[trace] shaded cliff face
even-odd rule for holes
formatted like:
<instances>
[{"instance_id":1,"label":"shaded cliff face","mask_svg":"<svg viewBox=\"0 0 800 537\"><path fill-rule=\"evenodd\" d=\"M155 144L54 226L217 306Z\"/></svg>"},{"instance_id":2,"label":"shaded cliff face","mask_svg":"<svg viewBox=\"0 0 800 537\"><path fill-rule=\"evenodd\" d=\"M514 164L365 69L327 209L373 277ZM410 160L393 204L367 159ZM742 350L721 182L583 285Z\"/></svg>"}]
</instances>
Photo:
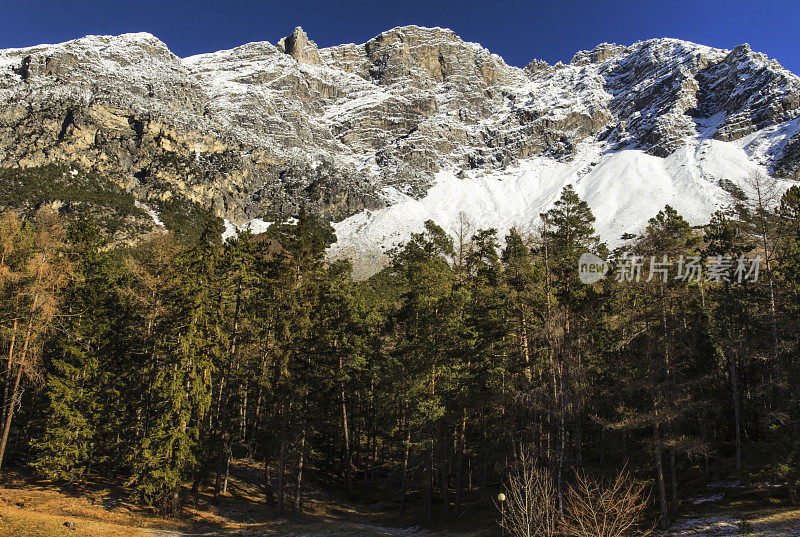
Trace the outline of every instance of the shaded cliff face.
<instances>
[{"instance_id":1,"label":"shaded cliff face","mask_svg":"<svg viewBox=\"0 0 800 537\"><path fill-rule=\"evenodd\" d=\"M392 29L361 45L350 44L321 49L299 28L276 44L251 43L232 49L180 59L152 35L90 36L61 44L0 51L0 167L66 164L103 174L145 203L179 196L206 206L235 223L292 216L304 205L335 220L394 204L399 195L421 200L443 171L461 177L495 173L539 157L566 164L574 160L581 144L600 144L608 151L640 150L662 159L674 154L698 135L729 143L792 123L800 114L800 79L744 44L731 52L671 39L652 40L624 46L606 44L576 54L569 65L534 62L519 70L477 44L464 42L449 29L410 27ZM761 136L749 158L773 173L796 178L800 155L794 129L782 136Z\"/></svg>"}]
</instances>

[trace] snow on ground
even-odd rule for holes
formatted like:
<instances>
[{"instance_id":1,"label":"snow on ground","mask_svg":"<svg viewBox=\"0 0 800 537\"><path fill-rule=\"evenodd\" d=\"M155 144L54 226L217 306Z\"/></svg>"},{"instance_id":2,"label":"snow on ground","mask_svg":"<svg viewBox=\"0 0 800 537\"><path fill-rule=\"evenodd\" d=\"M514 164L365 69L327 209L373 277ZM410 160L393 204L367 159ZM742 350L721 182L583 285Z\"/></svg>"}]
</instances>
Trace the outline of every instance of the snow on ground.
<instances>
[{"instance_id":1,"label":"snow on ground","mask_svg":"<svg viewBox=\"0 0 800 537\"><path fill-rule=\"evenodd\" d=\"M739 184L752 173L768 171L751 156L755 149L757 140L786 135L786 128L779 133L775 129L731 143L710 139L714 126L712 120L707 128L667 158L660 158L636 149L610 150L600 143L582 143L575 158L568 163L542 157L521 160L517 166L501 171L475 171L460 179L451 169L439 173L434 184L423 198L417 200L395 190L387 190L385 194L392 204L386 208L358 213L334 225L339 240L328 253L331 258L349 257L353 260L358 275L369 276L386 263L388 249L407 240L411 233L421 231L425 221L431 219L455 236L461 212L476 229L495 227L501 239L513 225L525 231L534 230L540 225L540 214L550 209L565 185L572 184L579 195L588 202L596 218L595 228L603 240L611 246L618 244L623 233L636 233L642 231L647 222L669 203L693 225L706 224L713 210L730 204L730 197L718 184L723 178Z\"/></svg>"},{"instance_id":2,"label":"snow on ground","mask_svg":"<svg viewBox=\"0 0 800 537\"><path fill-rule=\"evenodd\" d=\"M800 118L795 119L778 125L771 126L744 137L736 143L743 147L750 157L760 163L767 163L773 155L779 154L791 137L800 131Z\"/></svg>"},{"instance_id":3,"label":"snow on ground","mask_svg":"<svg viewBox=\"0 0 800 537\"><path fill-rule=\"evenodd\" d=\"M405 528L398 528L366 524L353 524L358 528L377 532L381 534L392 535L402 537L415 537L427 535L427 531L417 526Z\"/></svg>"},{"instance_id":4,"label":"snow on ground","mask_svg":"<svg viewBox=\"0 0 800 537\"><path fill-rule=\"evenodd\" d=\"M738 535L739 531L738 520L734 518L725 516L715 516L711 517L695 518L678 521L672 526L666 534L671 537L687 537L691 536L714 537L722 537L732 535Z\"/></svg>"},{"instance_id":5,"label":"snow on ground","mask_svg":"<svg viewBox=\"0 0 800 537\"><path fill-rule=\"evenodd\" d=\"M140 201L136 200L134 203L136 207L145 211L146 211L156 225L162 228L166 227L162 220L159 217L158 213L152 208L144 203Z\"/></svg>"},{"instance_id":6,"label":"snow on ground","mask_svg":"<svg viewBox=\"0 0 800 537\"><path fill-rule=\"evenodd\" d=\"M716 488L738 488L743 486L742 481L737 479L735 480L724 480L714 481L708 484L708 487L713 489Z\"/></svg>"},{"instance_id":7,"label":"snow on ground","mask_svg":"<svg viewBox=\"0 0 800 537\"><path fill-rule=\"evenodd\" d=\"M262 233L267 231L272 222L266 221L262 219L254 219L244 224L244 229L249 229L252 233L257 234Z\"/></svg>"},{"instance_id":8,"label":"snow on ground","mask_svg":"<svg viewBox=\"0 0 800 537\"><path fill-rule=\"evenodd\" d=\"M238 236L238 231L248 230L255 234L266 232L272 222L261 219L254 219L246 222L240 225L236 225L228 219L224 219L224 228L222 236L223 241L227 241L231 238Z\"/></svg>"},{"instance_id":9,"label":"snow on ground","mask_svg":"<svg viewBox=\"0 0 800 537\"><path fill-rule=\"evenodd\" d=\"M699 505L707 503L713 503L718 502L722 500L725 495L721 493L717 493L719 494L715 494L708 496L702 497L698 497L689 499L689 502L695 505Z\"/></svg>"},{"instance_id":10,"label":"snow on ground","mask_svg":"<svg viewBox=\"0 0 800 537\"><path fill-rule=\"evenodd\" d=\"M222 234L222 238L223 242L235 237L238 235L238 230L236 225L226 218L224 221L224 229Z\"/></svg>"},{"instance_id":11,"label":"snow on ground","mask_svg":"<svg viewBox=\"0 0 800 537\"><path fill-rule=\"evenodd\" d=\"M666 537L723 537L743 535L749 535L753 537L800 537L800 520L798 511L779 511L772 513L752 514L744 519L738 516L716 515L683 519L676 522L665 533L655 533Z\"/></svg>"}]
</instances>

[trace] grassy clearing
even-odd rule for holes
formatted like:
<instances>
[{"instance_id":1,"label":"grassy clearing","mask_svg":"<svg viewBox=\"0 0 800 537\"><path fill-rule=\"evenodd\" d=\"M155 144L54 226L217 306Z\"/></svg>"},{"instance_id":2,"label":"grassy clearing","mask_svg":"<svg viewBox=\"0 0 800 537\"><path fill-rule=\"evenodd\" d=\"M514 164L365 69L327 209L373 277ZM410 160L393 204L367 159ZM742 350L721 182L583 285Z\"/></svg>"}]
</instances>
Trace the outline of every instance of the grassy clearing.
<instances>
[{"instance_id":1,"label":"grassy clearing","mask_svg":"<svg viewBox=\"0 0 800 537\"><path fill-rule=\"evenodd\" d=\"M179 519L164 518L149 510L128 502L129 491L115 483L95 476L76 486L57 485L47 482L33 482L19 474L6 474L6 487L0 489L0 536L40 537L97 535L101 537L144 536L181 537L191 535L223 536L228 535L292 535L377 537L391 535L410 537L417 532L397 529L412 526L391 513L346 502L316 486L309 486L300 512L278 515L275 508L266 504L259 486L263 470L260 465L247 461L238 461L233 464L227 493L217 505L213 503L213 491L210 487L193 494L187 487L184 511ZM64 527L65 522L74 523L74 529Z\"/></svg>"},{"instance_id":2,"label":"grassy clearing","mask_svg":"<svg viewBox=\"0 0 800 537\"><path fill-rule=\"evenodd\" d=\"M180 519L165 518L129 502L129 491L115 482L95 476L78 485L69 486L33 481L19 474L5 474L5 488L0 488L0 536L39 537L73 536L126 537L250 536L367 537L418 537L425 535L472 537L493 537L497 535L495 511L479 502L466 505L460 517L453 515L446 522L437 518L428 525L428 531L414 527L425 517L420 507L414 504L405 516L398 515L395 504L385 501L392 491L382 491L366 503L349 502L329 491L325 484L310 482L300 512L278 515L275 508L266 504L260 487L263 471L262 465L249 461L237 461L233 464L228 491L219 504L213 504L213 491L210 487L194 494L187 488L185 509ZM717 488L699 485L691 491L695 498L720 498L696 505L684 501L683 515L667 535L677 537L714 535L719 537L745 535L756 537L800 537L800 509L790 508L780 488L770 486ZM74 523L74 529L64 527L65 522Z\"/></svg>"},{"instance_id":3,"label":"grassy clearing","mask_svg":"<svg viewBox=\"0 0 800 537\"><path fill-rule=\"evenodd\" d=\"M12 506L2 506L0 510L0 535L4 536L25 537L61 537L65 536L80 537L86 536L99 537L135 537L144 536L148 534L144 529L72 516L61 516L37 512ZM70 528L65 526L65 523L75 524Z\"/></svg>"}]
</instances>

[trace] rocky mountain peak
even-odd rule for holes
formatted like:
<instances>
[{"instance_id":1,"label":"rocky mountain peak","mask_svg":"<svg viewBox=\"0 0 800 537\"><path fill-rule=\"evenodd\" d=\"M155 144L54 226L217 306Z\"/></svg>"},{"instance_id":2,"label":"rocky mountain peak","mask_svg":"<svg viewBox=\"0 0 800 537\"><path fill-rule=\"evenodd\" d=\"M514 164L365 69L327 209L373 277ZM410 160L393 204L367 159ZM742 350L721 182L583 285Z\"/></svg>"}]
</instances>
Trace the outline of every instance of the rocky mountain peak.
<instances>
[{"instance_id":1,"label":"rocky mountain peak","mask_svg":"<svg viewBox=\"0 0 800 537\"><path fill-rule=\"evenodd\" d=\"M382 85L402 83L411 85L419 89L431 88L439 84L457 80L464 81L464 77L473 78L488 86L507 83L513 78L519 80L516 68L511 68L498 56L491 53L478 44L465 42L450 29L407 26L392 29L373 38L364 44L370 79Z\"/></svg>"},{"instance_id":2,"label":"rocky mountain peak","mask_svg":"<svg viewBox=\"0 0 800 537\"><path fill-rule=\"evenodd\" d=\"M143 68L148 64L159 63L171 64L176 67L180 67L180 59L172 53L164 43L151 34L143 32L123 34L116 36L102 36L92 35L55 45L42 45L21 49L9 49L2 52L7 60L17 61L17 65L11 69L22 79L29 82L32 77L61 77L82 76L86 70L96 69L106 71L110 69ZM80 64L82 68L76 69Z\"/></svg>"},{"instance_id":3,"label":"rocky mountain peak","mask_svg":"<svg viewBox=\"0 0 800 537\"><path fill-rule=\"evenodd\" d=\"M293 31L290 35L280 39L276 46L282 52L291 56L300 63L320 64L320 59L317 46L315 42L310 40L304 30L298 26Z\"/></svg>"},{"instance_id":4,"label":"rocky mountain peak","mask_svg":"<svg viewBox=\"0 0 800 537\"><path fill-rule=\"evenodd\" d=\"M584 65L592 63L602 63L626 51L628 47L610 43L601 43L593 49L589 51L580 51L575 54L570 62L571 65Z\"/></svg>"},{"instance_id":5,"label":"rocky mountain peak","mask_svg":"<svg viewBox=\"0 0 800 537\"><path fill-rule=\"evenodd\" d=\"M415 231L405 220L453 213L474 201L459 189L473 181L502 177L476 210L495 204L529 200L515 212L498 208L504 219L487 223L508 227L512 213L529 220L566 181L580 182L591 201L628 195L618 186L637 174L668 182L680 175L682 184L669 186L670 202L679 208L693 201L704 207L717 195L717 180L702 161L709 143L722 143L741 165L729 174L761 165L763 170L794 177L800 173L800 78L746 45L727 51L674 39L654 39L625 46L606 43L576 54L569 65L534 60L523 70L447 29L408 26L389 30L364 43L318 48L299 27L274 46L265 41L180 59L153 35L90 36L65 43L0 51L0 167L31 167L57 163L100 172L151 205L178 196L211 208L234 224L294 216L302 206L338 221L362 218L363 227L340 227L342 244L371 240L374 247L404 238L398 230ZM437 200L453 211L423 206L445 177L454 178L452 195ZM497 193L519 183L509 170L526 169L540 178L508 198ZM401 201L411 207L393 222L384 214ZM674 166L671 159L697 149L691 160ZM597 225L601 231L613 221L608 217ZM631 165L617 170L618 160Z\"/></svg>"}]
</instances>

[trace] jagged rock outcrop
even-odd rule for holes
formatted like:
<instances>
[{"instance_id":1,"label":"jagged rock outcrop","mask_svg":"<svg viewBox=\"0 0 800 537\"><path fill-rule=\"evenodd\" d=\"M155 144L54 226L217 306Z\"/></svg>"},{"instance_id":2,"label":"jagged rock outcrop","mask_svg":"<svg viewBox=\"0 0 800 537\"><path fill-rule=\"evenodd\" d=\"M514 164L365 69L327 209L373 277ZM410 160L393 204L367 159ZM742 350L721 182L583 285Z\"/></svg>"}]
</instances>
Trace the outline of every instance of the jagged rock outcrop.
<instances>
[{"instance_id":1,"label":"jagged rock outcrop","mask_svg":"<svg viewBox=\"0 0 800 537\"><path fill-rule=\"evenodd\" d=\"M389 30L361 45L349 44L319 49L300 27L274 45L264 41L181 60L153 35L89 36L66 43L0 51L0 167L66 163L104 174L143 201L180 196L207 205L233 222L291 216L303 205L337 220L394 203L398 195L422 198L443 169L462 175L502 170L534 157L570 162L583 142L602 144L610 151L638 148L663 159L681 149L693 136L730 142L795 121L800 115L800 79L746 44L727 51L672 39L656 39L625 46L604 43L590 51L579 51L568 65L533 61L523 69L507 65L500 57L446 29L410 26ZM760 137L752 158L779 174L796 177L799 157L793 130L786 137Z\"/></svg>"},{"instance_id":2,"label":"jagged rock outcrop","mask_svg":"<svg viewBox=\"0 0 800 537\"><path fill-rule=\"evenodd\" d=\"M777 176L787 178L796 181L800 181L800 130L786 141L785 145L780 152L779 157L775 160L774 172Z\"/></svg>"},{"instance_id":3,"label":"jagged rock outcrop","mask_svg":"<svg viewBox=\"0 0 800 537\"><path fill-rule=\"evenodd\" d=\"M276 45L279 50L289 55L299 62L313 64L319 64L320 60L316 44L308 39L307 35L301 27L297 27L290 35L281 39Z\"/></svg>"}]
</instances>

